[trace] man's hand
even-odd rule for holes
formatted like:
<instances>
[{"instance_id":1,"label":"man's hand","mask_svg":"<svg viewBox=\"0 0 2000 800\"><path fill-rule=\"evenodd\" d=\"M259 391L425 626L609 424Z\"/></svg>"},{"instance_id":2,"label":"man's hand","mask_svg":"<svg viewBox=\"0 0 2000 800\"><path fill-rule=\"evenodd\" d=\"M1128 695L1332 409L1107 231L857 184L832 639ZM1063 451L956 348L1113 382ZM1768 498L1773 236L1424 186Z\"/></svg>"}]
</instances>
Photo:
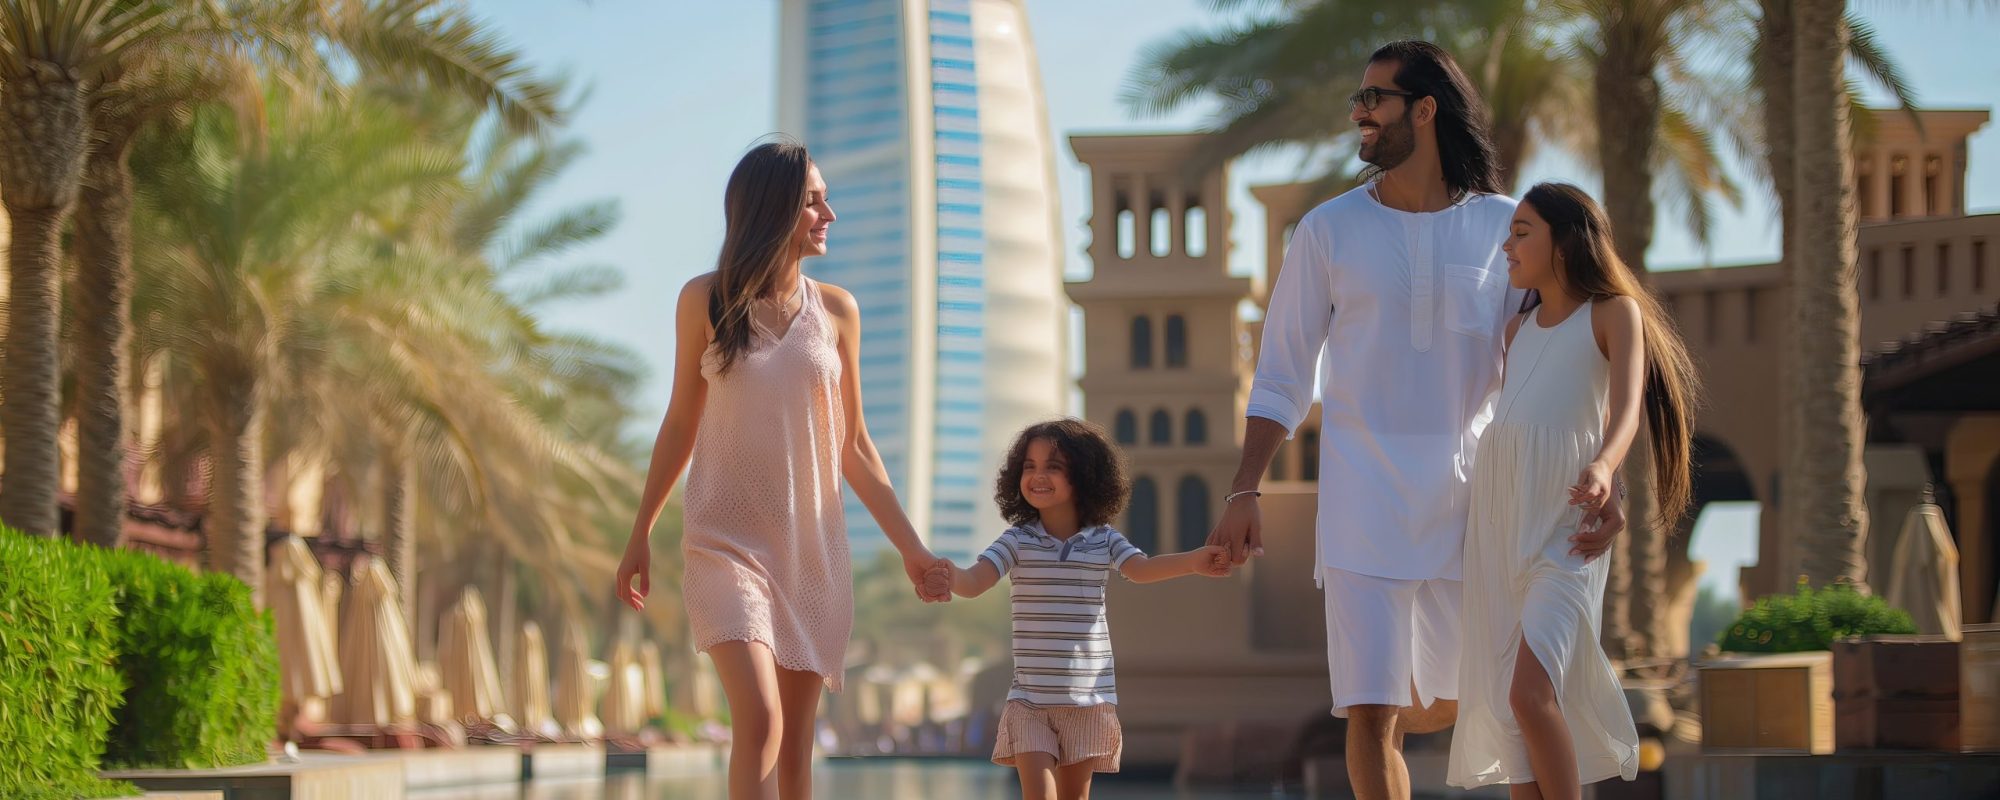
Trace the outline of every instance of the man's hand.
<instances>
[{"instance_id":1,"label":"man's hand","mask_svg":"<svg viewBox=\"0 0 2000 800\"><path fill-rule=\"evenodd\" d=\"M1231 564L1242 565L1252 556L1263 556L1261 536L1261 512L1256 495L1250 494L1239 497L1225 505L1222 515L1206 541L1206 545L1216 545L1226 549Z\"/></svg>"},{"instance_id":2,"label":"man's hand","mask_svg":"<svg viewBox=\"0 0 2000 800\"><path fill-rule=\"evenodd\" d=\"M1615 501L1603 503L1594 509L1587 509L1583 515L1577 533L1569 539L1573 546L1571 554L1584 557L1587 561L1592 561L1608 552L1618 534L1626 528L1626 521L1621 503Z\"/></svg>"}]
</instances>

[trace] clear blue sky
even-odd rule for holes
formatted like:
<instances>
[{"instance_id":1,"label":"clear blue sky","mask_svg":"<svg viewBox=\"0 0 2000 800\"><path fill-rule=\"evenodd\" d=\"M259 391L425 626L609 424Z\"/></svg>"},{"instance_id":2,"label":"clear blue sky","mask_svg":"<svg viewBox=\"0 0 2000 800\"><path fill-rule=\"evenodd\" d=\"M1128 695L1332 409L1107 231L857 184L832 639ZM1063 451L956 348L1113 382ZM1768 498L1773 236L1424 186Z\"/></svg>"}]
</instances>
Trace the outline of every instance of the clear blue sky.
<instances>
[{"instance_id":1,"label":"clear blue sky","mask_svg":"<svg viewBox=\"0 0 2000 800\"><path fill-rule=\"evenodd\" d=\"M569 132L590 149L546 200L551 205L617 197L625 217L614 233L576 258L620 267L629 280L624 292L604 300L552 310L552 322L623 342L642 353L654 374L638 403L647 416L664 411L672 352L671 302L683 281L712 267L721 232L721 193L728 171L752 140L775 129L776 0L591 0L473 0L471 7L544 68L561 71L589 93ZM1133 119L1116 100L1128 70L1145 46L1177 31L1214 21L1201 0L1027 0L1058 154L1068 271L1082 273L1086 176L1062 143L1074 131L1189 129L1204 121L1199 111L1167 119ZM1926 105L2000 108L2000 62L1991 49L2000 14L1962 10L1977 4L1926 4L1925 9L1865 0L1855 5L1904 67ZM1710 258L1717 264L1768 262L1779 253L1761 188L1743 209L1722 218ZM1242 271L1262 262L1261 213L1242 187L1288 179L1297 162L1275 156L1237 166L1233 267ZM1696 557L1712 559L1707 581L1733 585L1734 569L1722 562L1754 561L1754 544L1746 535L1755 512L1735 508L1705 519L1695 538ZM1970 208L2000 211L2000 124L1990 124L1971 142ZM1705 255L1665 214L1649 260L1659 265L1699 265ZM1549 157L1530 164L1527 179L1563 178L1591 187L1596 180L1566 157Z\"/></svg>"}]
</instances>

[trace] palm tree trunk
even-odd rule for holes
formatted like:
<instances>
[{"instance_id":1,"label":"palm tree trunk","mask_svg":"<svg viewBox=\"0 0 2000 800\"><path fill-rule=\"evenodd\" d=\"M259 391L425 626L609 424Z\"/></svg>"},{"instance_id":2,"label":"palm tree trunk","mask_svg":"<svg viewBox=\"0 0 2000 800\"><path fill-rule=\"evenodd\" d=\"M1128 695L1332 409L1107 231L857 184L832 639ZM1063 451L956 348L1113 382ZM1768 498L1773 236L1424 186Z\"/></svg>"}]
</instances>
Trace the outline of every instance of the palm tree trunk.
<instances>
[{"instance_id":1,"label":"palm tree trunk","mask_svg":"<svg viewBox=\"0 0 2000 800\"><path fill-rule=\"evenodd\" d=\"M1768 166L1778 202L1784 286L1789 290L1800 283L1796 194L1793 78L1794 54L1791 0L1762 0L1755 76L1760 88ZM1779 367L1783 407L1795 408L1792 398L1798 396L1799 378L1794 373L1806 356L1800 348L1804 337L1786 336ZM1764 513L1776 515L1782 535L1795 538L1797 530L1789 513L1797 506L1782 491L1778 497L1765 497ZM1781 414L1780 447L1786 447L1806 436L1799 414ZM1791 565L1779 565L1780 576L1794 574Z\"/></svg>"},{"instance_id":2,"label":"palm tree trunk","mask_svg":"<svg viewBox=\"0 0 2000 800\"><path fill-rule=\"evenodd\" d=\"M518 632L518 584L513 558L504 548L491 548L487 571L487 589L491 598L489 628L494 651L500 655L498 668L503 686L512 687L514 663L513 653ZM512 702L517 702L519 698L509 698L508 708L513 708Z\"/></svg>"},{"instance_id":3,"label":"palm tree trunk","mask_svg":"<svg viewBox=\"0 0 2000 800\"><path fill-rule=\"evenodd\" d=\"M410 476L400 455L392 455L386 458L384 476L383 524L387 565L397 584L406 624L411 632L417 633L416 544L409 504L410 496Z\"/></svg>"},{"instance_id":4,"label":"palm tree trunk","mask_svg":"<svg viewBox=\"0 0 2000 800\"><path fill-rule=\"evenodd\" d=\"M1865 431L1860 405L1859 312L1856 279L1857 220L1852 173L1849 102L1843 72L1848 40L1844 0L1794 0L1795 197L1799 227L1792 292L1792 331L1801 360L1795 365L1793 402L1799 431L1811 431L1788 442L1784 500L1795 508L1789 517L1802 550L1799 562L1806 577L1816 585L1848 580L1865 588L1867 517L1863 496L1865 477L1862 461Z\"/></svg>"},{"instance_id":5,"label":"palm tree trunk","mask_svg":"<svg viewBox=\"0 0 2000 800\"><path fill-rule=\"evenodd\" d=\"M1653 481L1654 466L1649 435L1642 425L1628 453L1623 472L1629 493L1626 503L1630 531L1630 619L1637 657L1651 658L1661 656L1667 648L1671 618L1667 579L1669 540L1674 532L1660 524L1660 511Z\"/></svg>"},{"instance_id":6,"label":"palm tree trunk","mask_svg":"<svg viewBox=\"0 0 2000 800\"><path fill-rule=\"evenodd\" d=\"M74 204L82 173L85 149L85 90L77 76L52 64L34 61L28 74L0 80L0 198L10 216L9 289L4 371L0 371L0 427L5 433L4 483L0 483L0 522L25 532L51 537L57 532L59 359L57 330L61 248L59 235Z\"/></svg>"},{"instance_id":7,"label":"palm tree trunk","mask_svg":"<svg viewBox=\"0 0 2000 800\"><path fill-rule=\"evenodd\" d=\"M1528 125L1524 121L1516 124L1496 125L1493 130L1493 138L1498 159L1497 169L1503 191L1511 195L1516 192L1520 171L1532 140Z\"/></svg>"},{"instance_id":8,"label":"palm tree trunk","mask_svg":"<svg viewBox=\"0 0 2000 800\"><path fill-rule=\"evenodd\" d=\"M1596 67L1594 86L1597 130L1623 135L1599 135L1599 145L1606 209L1620 258L1643 278L1655 219L1652 166L1661 109L1660 91L1656 76L1656 57L1627 25L1607 24L1603 26L1604 50ZM1628 488L1627 514L1629 533L1613 552L1603 635L1606 648L1615 657L1650 653L1661 639L1665 554L1665 532L1658 529L1651 487L1651 469L1643 434L1634 442L1624 468L1624 480Z\"/></svg>"},{"instance_id":9,"label":"palm tree trunk","mask_svg":"<svg viewBox=\"0 0 2000 800\"><path fill-rule=\"evenodd\" d=\"M206 534L211 569L236 576L249 586L257 603L261 606L261 596L266 515L263 486L262 430L263 420L258 381L253 375L240 374L234 379L221 378L212 369L209 373L208 423L211 427L212 478L203 528Z\"/></svg>"},{"instance_id":10,"label":"palm tree trunk","mask_svg":"<svg viewBox=\"0 0 2000 800\"><path fill-rule=\"evenodd\" d=\"M80 538L107 547L116 547L121 537L126 500L124 477L127 450L123 425L132 284L132 177L128 161L133 132L128 126L99 124L100 142L88 157L75 226L75 247L78 255L76 340L74 354L80 400L78 486L75 526Z\"/></svg>"}]
</instances>

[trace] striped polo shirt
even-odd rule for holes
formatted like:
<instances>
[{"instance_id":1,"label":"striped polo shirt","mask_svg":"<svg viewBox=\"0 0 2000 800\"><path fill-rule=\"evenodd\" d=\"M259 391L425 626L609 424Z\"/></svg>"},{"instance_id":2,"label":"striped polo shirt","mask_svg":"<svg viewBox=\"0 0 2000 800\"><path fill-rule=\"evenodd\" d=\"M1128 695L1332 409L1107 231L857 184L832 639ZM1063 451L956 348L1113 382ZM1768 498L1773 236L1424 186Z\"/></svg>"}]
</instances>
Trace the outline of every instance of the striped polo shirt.
<instances>
[{"instance_id":1,"label":"striped polo shirt","mask_svg":"<svg viewBox=\"0 0 2000 800\"><path fill-rule=\"evenodd\" d=\"M1109 572L1142 552L1111 526L1092 526L1062 541L1053 537L1037 521L1005 531L980 557L993 563L1003 577L1011 575L1012 645L1015 673L1008 699L1049 706L1090 706L1117 702L1110 637L1105 610L1105 589Z\"/></svg>"}]
</instances>

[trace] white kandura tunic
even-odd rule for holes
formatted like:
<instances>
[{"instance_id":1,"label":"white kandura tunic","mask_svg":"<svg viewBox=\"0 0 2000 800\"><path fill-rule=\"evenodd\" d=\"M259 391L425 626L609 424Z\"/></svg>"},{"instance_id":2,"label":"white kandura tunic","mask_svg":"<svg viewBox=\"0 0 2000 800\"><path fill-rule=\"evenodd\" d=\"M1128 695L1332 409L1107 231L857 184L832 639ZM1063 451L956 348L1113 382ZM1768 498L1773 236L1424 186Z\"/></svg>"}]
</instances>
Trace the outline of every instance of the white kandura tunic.
<instances>
[{"instance_id":1,"label":"white kandura tunic","mask_svg":"<svg viewBox=\"0 0 2000 800\"><path fill-rule=\"evenodd\" d=\"M1487 419L1500 365L1499 339L1522 294L1509 290L1501 248L1516 202L1501 195L1473 195L1443 211L1424 213L1403 212L1380 204L1365 185L1319 205L1297 224L1268 304L1262 346L1246 415L1271 419L1295 431L1312 404L1316 377L1321 378L1322 422L1317 533L1320 565L1384 579L1459 579L1471 462Z\"/></svg>"}]
</instances>

